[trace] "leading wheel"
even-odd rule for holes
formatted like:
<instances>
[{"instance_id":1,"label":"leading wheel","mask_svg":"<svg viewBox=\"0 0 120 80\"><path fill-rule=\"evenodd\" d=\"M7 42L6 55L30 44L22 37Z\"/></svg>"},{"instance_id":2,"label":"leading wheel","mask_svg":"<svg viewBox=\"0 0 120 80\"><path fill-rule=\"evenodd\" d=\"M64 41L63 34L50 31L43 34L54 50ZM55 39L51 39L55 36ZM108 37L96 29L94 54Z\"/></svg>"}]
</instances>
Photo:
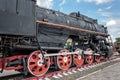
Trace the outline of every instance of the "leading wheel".
<instances>
[{"instance_id":1,"label":"leading wheel","mask_svg":"<svg viewBox=\"0 0 120 80\"><path fill-rule=\"evenodd\" d=\"M72 57L69 53L69 55L58 55L57 58L57 64L59 68L63 70L67 70L71 65L72 61ZM60 53L68 53L68 50L61 50Z\"/></svg>"},{"instance_id":2,"label":"leading wheel","mask_svg":"<svg viewBox=\"0 0 120 80\"><path fill-rule=\"evenodd\" d=\"M42 52L38 50L39 51L35 51L31 54L30 55L28 59L27 66L30 73L35 76L41 76L45 74L48 70L50 66L50 59L51 58L47 57L44 59L43 57L44 53L42 53Z\"/></svg>"},{"instance_id":3,"label":"leading wheel","mask_svg":"<svg viewBox=\"0 0 120 80\"><path fill-rule=\"evenodd\" d=\"M74 50L80 54L74 54L73 57L74 64L78 67L82 66L84 62L84 59L82 53L80 53L80 49L78 48L79 49Z\"/></svg>"}]
</instances>

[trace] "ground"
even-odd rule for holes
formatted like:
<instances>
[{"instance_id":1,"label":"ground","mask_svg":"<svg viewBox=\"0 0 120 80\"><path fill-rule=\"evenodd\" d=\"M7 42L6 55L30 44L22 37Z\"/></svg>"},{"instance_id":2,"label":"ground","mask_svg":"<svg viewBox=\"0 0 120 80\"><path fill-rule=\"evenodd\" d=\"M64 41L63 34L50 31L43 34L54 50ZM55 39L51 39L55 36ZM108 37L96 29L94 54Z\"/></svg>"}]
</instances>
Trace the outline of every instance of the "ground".
<instances>
[{"instance_id":1,"label":"ground","mask_svg":"<svg viewBox=\"0 0 120 80\"><path fill-rule=\"evenodd\" d=\"M90 75L89 76L82 79L79 78L78 80L120 80L120 62L118 63L117 63L113 65L108 67L101 70L100 70L94 74Z\"/></svg>"}]
</instances>

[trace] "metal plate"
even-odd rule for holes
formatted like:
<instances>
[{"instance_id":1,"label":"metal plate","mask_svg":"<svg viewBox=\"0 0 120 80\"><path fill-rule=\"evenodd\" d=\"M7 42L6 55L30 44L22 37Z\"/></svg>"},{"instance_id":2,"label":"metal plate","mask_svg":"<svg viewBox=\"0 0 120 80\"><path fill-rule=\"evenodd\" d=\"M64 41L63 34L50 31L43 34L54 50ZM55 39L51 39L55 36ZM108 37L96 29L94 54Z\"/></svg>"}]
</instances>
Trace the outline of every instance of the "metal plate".
<instances>
[{"instance_id":1,"label":"metal plate","mask_svg":"<svg viewBox=\"0 0 120 80\"><path fill-rule=\"evenodd\" d=\"M10 0L12 1L6 0L0 0L0 34L11 35L20 35L31 36L35 36L36 32L35 29L36 31L35 22L35 2L31 0Z\"/></svg>"}]
</instances>

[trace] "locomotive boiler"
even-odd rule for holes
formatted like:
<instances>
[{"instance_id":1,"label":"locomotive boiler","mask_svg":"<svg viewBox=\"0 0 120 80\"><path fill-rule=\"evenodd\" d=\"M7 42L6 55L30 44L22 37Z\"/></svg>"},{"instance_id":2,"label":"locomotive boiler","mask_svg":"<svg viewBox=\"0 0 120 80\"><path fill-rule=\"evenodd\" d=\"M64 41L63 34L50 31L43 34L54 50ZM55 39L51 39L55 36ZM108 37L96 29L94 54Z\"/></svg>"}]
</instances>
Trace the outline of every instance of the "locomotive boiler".
<instances>
[{"instance_id":1,"label":"locomotive boiler","mask_svg":"<svg viewBox=\"0 0 120 80\"><path fill-rule=\"evenodd\" d=\"M59 11L55 11L50 9L43 8L36 6L36 0L1 0L0 3L0 68L2 73L4 69L5 70L14 70L24 72L24 74L30 73L36 76L41 76L45 74L48 70L50 68L66 70L70 68L71 66L75 66L79 67L85 63L86 64L92 64L94 61L99 62L101 58L107 58L111 56L113 51L113 47L110 42L109 35L106 27L103 25L98 24L96 19L93 19L81 14L79 13L81 12L73 12L68 15L63 13Z\"/></svg>"}]
</instances>

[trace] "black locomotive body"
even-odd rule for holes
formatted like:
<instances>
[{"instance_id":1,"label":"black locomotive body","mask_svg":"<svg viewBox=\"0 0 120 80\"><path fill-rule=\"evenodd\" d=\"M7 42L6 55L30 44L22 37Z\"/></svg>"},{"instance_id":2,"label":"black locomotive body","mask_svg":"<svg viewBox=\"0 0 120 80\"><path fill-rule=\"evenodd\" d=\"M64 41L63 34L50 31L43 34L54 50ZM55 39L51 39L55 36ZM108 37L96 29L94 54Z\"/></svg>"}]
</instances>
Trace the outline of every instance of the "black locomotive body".
<instances>
[{"instance_id":1,"label":"black locomotive body","mask_svg":"<svg viewBox=\"0 0 120 80\"><path fill-rule=\"evenodd\" d=\"M93 19L81 14L78 12L74 12L68 15L61 12L43 8L39 7L35 5L36 0L0 0L0 58L0 65L1 71L2 73L4 69L9 70L14 69L20 71L29 72L34 75L37 76L45 74L49 68L50 65L64 70L68 69L71 65L72 63L77 65L78 66L82 65L82 63L86 62L90 64L94 61L94 57L97 62L102 57L106 58L111 56L113 51L113 48L108 39L109 35L107 31L107 28L97 23L97 20ZM63 58L63 63L59 62L60 58L61 54ZM62 53L66 52L68 56L58 53ZM38 64L33 67L32 67L34 64ZM38 67L40 71L35 71L37 70ZM77 62L75 60L77 55ZM71 53L76 52L75 54ZM75 50L80 51L78 52ZM36 58L39 57L39 59ZM91 57L88 56L93 56Z\"/></svg>"},{"instance_id":2,"label":"black locomotive body","mask_svg":"<svg viewBox=\"0 0 120 80\"><path fill-rule=\"evenodd\" d=\"M39 24L38 27L38 39L42 47L43 44L43 46L47 45L47 47L52 47L53 49L57 48L58 49L63 49L68 38L72 38L78 41L79 43L79 45L81 45L84 41L86 39L89 41L95 41L93 40L99 41L101 40L106 41L107 35L93 34L92 34L88 32L77 31L64 28L61 28L53 27L49 25L49 26L45 24ZM76 12L75 14L75 12L70 14L71 15L67 15L61 12L57 11L55 11L48 9L37 7L36 10L37 20L53 23L56 23L57 24L69 26L82 29L87 30L98 32L102 33L107 34L107 28L102 25L98 24L97 21L98 20L93 19ZM79 47L83 47L83 46L79 46ZM97 42L96 44L98 44ZM74 46L74 43L73 44Z\"/></svg>"}]
</instances>

